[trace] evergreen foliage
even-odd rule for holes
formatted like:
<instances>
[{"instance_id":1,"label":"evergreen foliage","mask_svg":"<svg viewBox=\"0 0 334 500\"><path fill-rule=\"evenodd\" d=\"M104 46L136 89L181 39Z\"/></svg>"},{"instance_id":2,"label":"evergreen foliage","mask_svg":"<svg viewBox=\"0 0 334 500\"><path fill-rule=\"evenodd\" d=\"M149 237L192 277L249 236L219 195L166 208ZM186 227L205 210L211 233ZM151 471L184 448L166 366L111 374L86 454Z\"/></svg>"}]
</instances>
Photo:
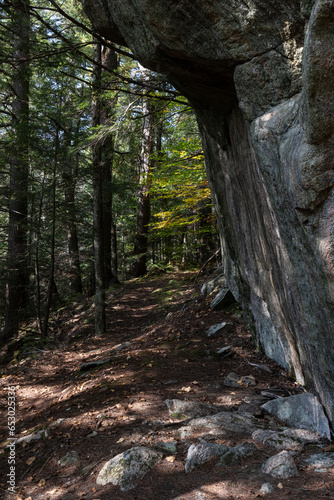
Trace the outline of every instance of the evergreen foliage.
<instances>
[{"instance_id":1,"label":"evergreen foliage","mask_svg":"<svg viewBox=\"0 0 334 500\"><path fill-rule=\"evenodd\" d=\"M101 199L105 228L100 235L104 258L102 287L106 290L111 282L130 277L137 258L145 257L145 269L182 265L200 265L217 246L215 224L205 172L203 155L195 117L187 101L159 75L145 72L126 49L113 45L97 36L95 40L103 47L101 61L94 65L94 34L78 2L12 0L0 2L0 69L1 73L0 142L2 153L0 160L0 277L1 297L5 297L6 281L17 287L13 269L18 269L18 264L11 266L9 256L16 257L10 249L10 213L13 201L13 153L24 142L24 155L19 162L26 176L14 195L23 197L27 207L23 222L15 223L26 245L17 260L23 264L27 283L27 302L8 310L3 298L0 303L0 328L4 327L5 314L15 316L15 308L24 308L26 315L36 317L36 331L47 336L49 312L82 293L94 294L96 290L94 267L93 234L94 169L101 174L102 184ZM26 13L29 47L19 61L22 72L19 76L28 86L24 119L21 114L20 130L15 124L17 120L15 82L18 67L15 58L16 22L22 7ZM138 198L144 189L149 197L151 220L143 223L148 245L134 248L143 231L143 227L138 233ZM149 153L150 173L143 177L143 125L150 116L152 148ZM92 104L98 98L101 116L99 120L92 121ZM94 70L100 68L99 85L94 78ZM94 168L94 155L98 149L99 155ZM3 330L2 341L9 339ZM21 325L15 324L13 336Z\"/></svg>"}]
</instances>

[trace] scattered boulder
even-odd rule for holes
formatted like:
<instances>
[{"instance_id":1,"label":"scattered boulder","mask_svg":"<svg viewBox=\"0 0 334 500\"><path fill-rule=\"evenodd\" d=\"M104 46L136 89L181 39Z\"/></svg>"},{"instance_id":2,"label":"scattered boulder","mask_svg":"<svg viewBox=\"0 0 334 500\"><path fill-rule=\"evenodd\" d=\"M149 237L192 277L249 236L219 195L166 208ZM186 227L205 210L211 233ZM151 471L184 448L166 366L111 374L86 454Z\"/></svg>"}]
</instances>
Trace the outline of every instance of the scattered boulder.
<instances>
[{"instance_id":1,"label":"scattered boulder","mask_svg":"<svg viewBox=\"0 0 334 500\"><path fill-rule=\"evenodd\" d=\"M222 407L210 404L180 400L176 399L166 400L165 402L168 408L170 414L175 418L181 419L202 417L220 412L222 409Z\"/></svg>"},{"instance_id":2,"label":"scattered boulder","mask_svg":"<svg viewBox=\"0 0 334 500\"><path fill-rule=\"evenodd\" d=\"M261 494L264 494L273 493L275 490L274 486L270 483L264 483L259 490Z\"/></svg>"},{"instance_id":3,"label":"scattered boulder","mask_svg":"<svg viewBox=\"0 0 334 500\"><path fill-rule=\"evenodd\" d=\"M192 471L195 467L200 465L211 459L211 458L220 456L226 453L230 448L226 446L214 443L201 443L199 444L193 444L189 447L187 456L185 464L185 472L188 473Z\"/></svg>"},{"instance_id":4,"label":"scattered boulder","mask_svg":"<svg viewBox=\"0 0 334 500\"><path fill-rule=\"evenodd\" d=\"M58 461L58 465L59 465L62 467L72 465L78 461L79 459L79 455L77 451L70 451Z\"/></svg>"},{"instance_id":5,"label":"scattered boulder","mask_svg":"<svg viewBox=\"0 0 334 500\"><path fill-rule=\"evenodd\" d=\"M314 454L312 455L308 458L304 460L304 463L311 467L316 468L321 468L325 469L334 467L334 453L332 452L324 452L326 453Z\"/></svg>"},{"instance_id":6,"label":"scattered boulder","mask_svg":"<svg viewBox=\"0 0 334 500\"><path fill-rule=\"evenodd\" d=\"M256 446L252 443L248 442L245 442L229 449L220 459L217 465L220 466L227 466L233 463L238 462L242 458L244 458L253 455L257 450Z\"/></svg>"},{"instance_id":7,"label":"scattered boulder","mask_svg":"<svg viewBox=\"0 0 334 500\"><path fill-rule=\"evenodd\" d=\"M231 326L233 324L230 322L222 322L211 326L208 330L207 332L207 336L210 338L216 338L222 335L223 331L225 330L227 326Z\"/></svg>"},{"instance_id":8,"label":"scattered boulder","mask_svg":"<svg viewBox=\"0 0 334 500\"><path fill-rule=\"evenodd\" d=\"M318 400L312 393L304 393L285 398L281 398L269 401L261 407L292 427L296 427L306 429L317 432L321 436L330 439L330 430L328 421L324 413L323 409Z\"/></svg>"},{"instance_id":9,"label":"scattered boulder","mask_svg":"<svg viewBox=\"0 0 334 500\"><path fill-rule=\"evenodd\" d=\"M89 435L88 433L86 437L88 438L92 438L96 437L98 433L95 431L90 432Z\"/></svg>"},{"instance_id":10,"label":"scattered boulder","mask_svg":"<svg viewBox=\"0 0 334 500\"><path fill-rule=\"evenodd\" d=\"M210 279L203 284L201 288L201 294L204 296L210 295L217 287L223 288L221 287L226 287L226 280L225 275L220 271L222 270L216 270L217 276L214 277Z\"/></svg>"},{"instance_id":11,"label":"scattered boulder","mask_svg":"<svg viewBox=\"0 0 334 500\"><path fill-rule=\"evenodd\" d=\"M273 477L286 479L298 475L298 471L295 463L288 451L284 450L278 454L271 457L263 464L262 468L262 472L270 475Z\"/></svg>"},{"instance_id":12,"label":"scattered boulder","mask_svg":"<svg viewBox=\"0 0 334 500\"><path fill-rule=\"evenodd\" d=\"M135 487L135 481L145 475L156 464L163 458L163 454L156 450L146 447L134 447L116 456L107 462L102 468L98 475L96 482L100 485L104 485L110 483L114 485L118 485L122 491L126 491Z\"/></svg>"},{"instance_id":13,"label":"scattered boulder","mask_svg":"<svg viewBox=\"0 0 334 500\"><path fill-rule=\"evenodd\" d=\"M227 346L222 348L217 351L217 354L221 355L222 357L226 357L230 355L232 355L231 346Z\"/></svg>"},{"instance_id":14,"label":"scattered boulder","mask_svg":"<svg viewBox=\"0 0 334 500\"><path fill-rule=\"evenodd\" d=\"M68 420L67 418L59 418L48 426L48 427L31 433L27 435L21 437L14 441L16 445L21 444L28 444L33 441L37 441L42 440L47 438L49 434L49 431L55 428Z\"/></svg>"},{"instance_id":15,"label":"scattered boulder","mask_svg":"<svg viewBox=\"0 0 334 500\"><path fill-rule=\"evenodd\" d=\"M301 451L306 443L318 443L321 439L319 434L303 429L286 429L281 431L265 430L257 430L252 435L252 439L263 444L267 444L274 447L275 449L280 450Z\"/></svg>"},{"instance_id":16,"label":"scattered boulder","mask_svg":"<svg viewBox=\"0 0 334 500\"><path fill-rule=\"evenodd\" d=\"M253 363L252 363L248 361L249 364L259 370L266 371L268 373L272 373L272 371L269 366L263 364Z\"/></svg>"},{"instance_id":17,"label":"scattered boulder","mask_svg":"<svg viewBox=\"0 0 334 500\"><path fill-rule=\"evenodd\" d=\"M231 291L227 288L223 288L216 296L212 301L210 304L210 308L214 311L219 311L235 303L236 301Z\"/></svg>"},{"instance_id":18,"label":"scattered boulder","mask_svg":"<svg viewBox=\"0 0 334 500\"><path fill-rule=\"evenodd\" d=\"M28 444L33 441L37 441L39 440L46 439L48 436L48 429L43 429L38 431L37 431L25 436L18 438L15 442L16 445L21 444L23 443Z\"/></svg>"},{"instance_id":19,"label":"scattered boulder","mask_svg":"<svg viewBox=\"0 0 334 500\"><path fill-rule=\"evenodd\" d=\"M250 413L256 417L262 417L263 415L263 411L261 407L261 405L266 401L260 396L246 396L243 401L244 402L240 404L237 411Z\"/></svg>"},{"instance_id":20,"label":"scattered boulder","mask_svg":"<svg viewBox=\"0 0 334 500\"><path fill-rule=\"evenodd\" d=\"M216 414L205 417L193 419L186 426L182 426L179 430L179 432L181 439L188 437L197 435L212 434L218 436L226 435L228 432L232 432L249 435L257 429L262 428L264 424L262 422L246 412L228 412L224 411Z\"/></svg>"},{"instance_id":21,"label":"scattered boulder","mask_svg":"<svg viewBox=\"0 0 334 500\"><path fill-rule=\"evenodd\" d=\"M227 375L227 376L224 381L224 385L228 387L234 387L232 388L241 387L247 387L251 385L254 386L256 385L256 381L254 376L253 375L241 376L233 372L232 372Z\"/></svg>"},{"instance_id":22,"label":"scattered boulder","mask_svg":"<svg viewBox=\"0 0 334 500\"><path fill-rule=\"evenodd\" d=\"M163 452L163 453L172 455L177 453L177 442L175 441L171 442L160 442L156 443L155 448L156 449L159 451Z\"/></svg>"}]
</instances>

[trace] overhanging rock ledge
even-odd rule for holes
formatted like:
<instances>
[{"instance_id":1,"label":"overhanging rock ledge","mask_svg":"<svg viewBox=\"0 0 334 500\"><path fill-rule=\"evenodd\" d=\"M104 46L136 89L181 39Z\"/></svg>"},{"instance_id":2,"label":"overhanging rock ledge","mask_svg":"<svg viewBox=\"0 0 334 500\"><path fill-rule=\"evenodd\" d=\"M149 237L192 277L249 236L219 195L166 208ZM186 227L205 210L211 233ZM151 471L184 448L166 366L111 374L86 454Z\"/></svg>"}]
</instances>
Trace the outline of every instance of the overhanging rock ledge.
<instances>
[{"instance_id":1,"label":"overhanging rock ledge","mask_svg":"<svg viewBox=\"0 0 334 500\"><path fill-rule=\"evenodd\" d=\"M257 0L251 1L165 0L84 0L83 5L96 30L111 41L128 46L142 64L157 72L164 73L175 86L186 95L195 108L203 141L207 171L220 230L225 271L230 289L254 322L256 342L262 346L266 354L294 373L298 382L303 383L319 397L332 424L334 420L334 174L334 84L334 3L330 0Z\"/></svg>"}]
</instances>

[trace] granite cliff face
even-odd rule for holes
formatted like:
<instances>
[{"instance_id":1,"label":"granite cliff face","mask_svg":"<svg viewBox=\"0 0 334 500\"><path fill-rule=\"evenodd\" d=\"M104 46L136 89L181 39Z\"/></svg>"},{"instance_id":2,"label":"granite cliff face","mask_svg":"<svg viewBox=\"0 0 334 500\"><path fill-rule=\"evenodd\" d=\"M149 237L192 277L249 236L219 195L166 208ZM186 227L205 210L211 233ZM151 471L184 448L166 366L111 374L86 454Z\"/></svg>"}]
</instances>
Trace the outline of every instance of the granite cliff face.
<instances>
[{"instance_id":1,"label":"granite cliff face","mask_svg":"<svg viewBox=\"0 0 334 500\"><path fill-rule=\"evenodd\" d=\"M334 127L334 1L327 0L179 0L84 0L83 5L95 28L106 38L129 47L143 65L168 76L169 80L188 97L196 110L206 157L207 171L219 222L225 269L230 288L254 321L257 341L268 355L293 372L298 380L318 395L333 425L334 421Z\"/></svg>"}]
</instances>

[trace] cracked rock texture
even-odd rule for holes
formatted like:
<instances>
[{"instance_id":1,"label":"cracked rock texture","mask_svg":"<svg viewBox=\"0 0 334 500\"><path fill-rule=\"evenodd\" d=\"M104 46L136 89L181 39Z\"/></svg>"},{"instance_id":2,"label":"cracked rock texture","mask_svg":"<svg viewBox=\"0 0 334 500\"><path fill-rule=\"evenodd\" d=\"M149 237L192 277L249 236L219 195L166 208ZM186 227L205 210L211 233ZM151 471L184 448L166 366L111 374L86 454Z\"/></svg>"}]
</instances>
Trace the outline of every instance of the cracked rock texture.
<instances>
[{"instance_id":1,"label":"cracked rock texture","mask_svg":"<svg viewBox=\"0 0 334 500\"><path fill-rule=\"evenodd\" d=\"M214 2L205 0L84 0L83 5L95 28L109 40L128 46L143 65L166 75L173 84L188 97L195 109L202 137L208 175L219 224L225 273L230 290L246 311L254 327L254 339L268 355L294 374L298 382L305 383L320 399L332 424L334 420L334 306L334 172L333 168L334 118L334 4L332 0L218 0Z\"/></svg>"}]
</instances>

